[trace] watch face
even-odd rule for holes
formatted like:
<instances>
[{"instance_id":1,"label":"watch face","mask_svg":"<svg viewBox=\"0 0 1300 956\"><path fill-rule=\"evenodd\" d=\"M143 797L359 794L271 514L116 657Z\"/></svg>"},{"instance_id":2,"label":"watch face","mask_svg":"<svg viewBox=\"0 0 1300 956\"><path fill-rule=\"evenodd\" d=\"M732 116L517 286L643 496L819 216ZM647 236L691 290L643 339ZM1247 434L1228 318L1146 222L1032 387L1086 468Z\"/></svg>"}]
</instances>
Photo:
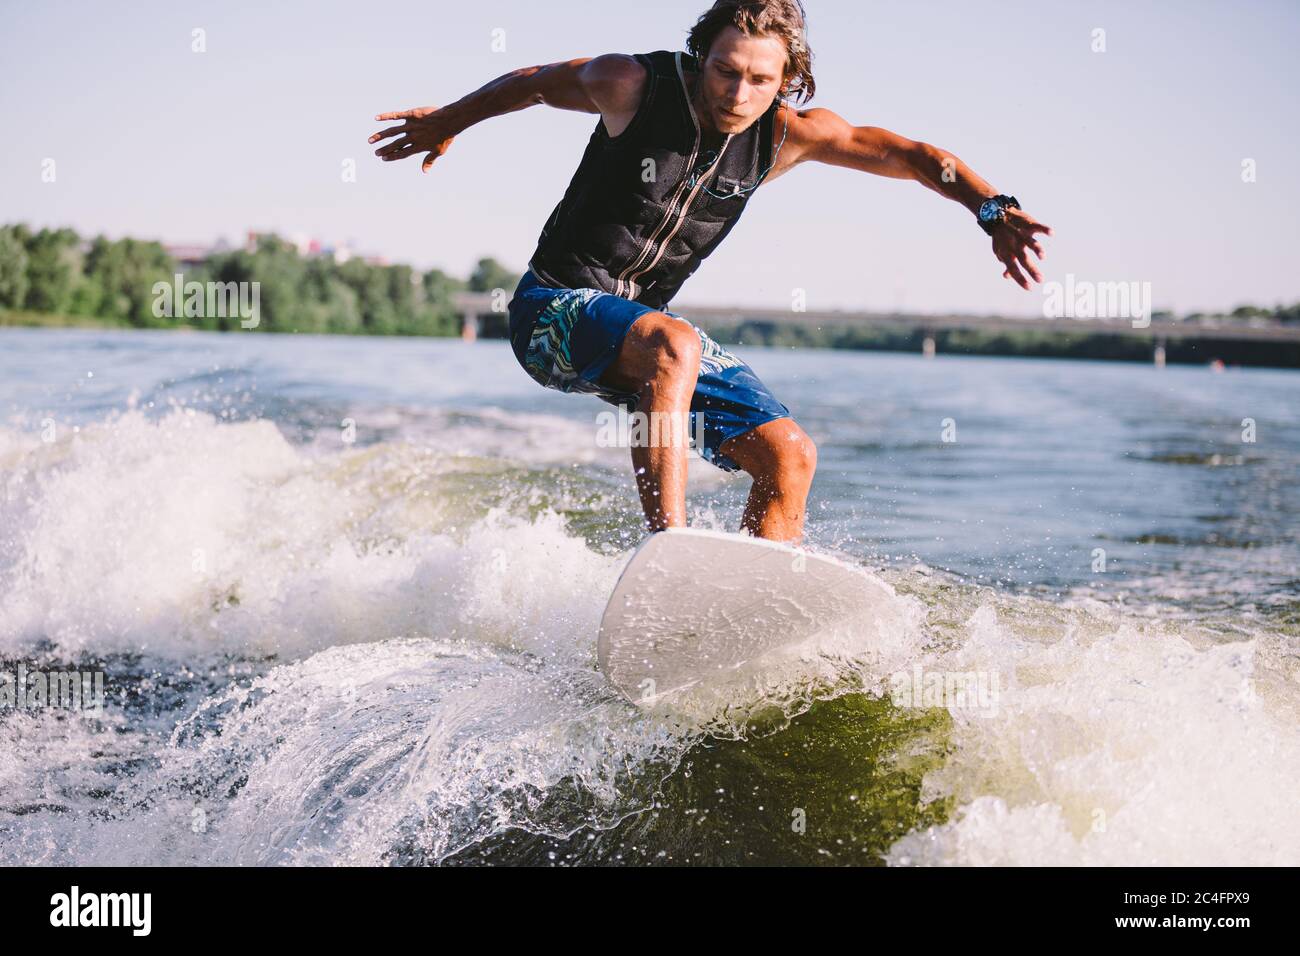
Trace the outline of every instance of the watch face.
<instances>
[{"instance_id":1,"label":"watch face","mask_svg":"<svg viewBox=\"0 0 1300 956\"><path fill-rule=\"evenodd\" d=\"M999 218L1002 210L1002 204L995 198L991 198L983 202L979 210L978 217L980 221L985 222L993 221Z\"/></svg>"}]
</instances>

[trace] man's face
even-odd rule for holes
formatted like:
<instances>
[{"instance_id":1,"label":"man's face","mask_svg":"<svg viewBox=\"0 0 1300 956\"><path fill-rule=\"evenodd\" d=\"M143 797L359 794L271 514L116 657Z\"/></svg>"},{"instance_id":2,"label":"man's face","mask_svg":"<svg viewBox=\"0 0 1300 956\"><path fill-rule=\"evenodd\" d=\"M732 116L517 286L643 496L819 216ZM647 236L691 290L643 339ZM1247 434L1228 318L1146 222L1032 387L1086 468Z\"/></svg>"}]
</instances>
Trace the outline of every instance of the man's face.
<instances>
[{"instance_id":1,"label":"man's face","mask_svg":"<svg viewBox=\"0 0 1300 956\"><path fill-rule=\"evenodd\" d=\"M783 41L772 35L752 37L729 25L717 35L701 68L700 98L703 110L698 117L702 126L723 133L739 133L753 124L769 107L781 89L788 54Z\"/></svg>"}]
</instances>

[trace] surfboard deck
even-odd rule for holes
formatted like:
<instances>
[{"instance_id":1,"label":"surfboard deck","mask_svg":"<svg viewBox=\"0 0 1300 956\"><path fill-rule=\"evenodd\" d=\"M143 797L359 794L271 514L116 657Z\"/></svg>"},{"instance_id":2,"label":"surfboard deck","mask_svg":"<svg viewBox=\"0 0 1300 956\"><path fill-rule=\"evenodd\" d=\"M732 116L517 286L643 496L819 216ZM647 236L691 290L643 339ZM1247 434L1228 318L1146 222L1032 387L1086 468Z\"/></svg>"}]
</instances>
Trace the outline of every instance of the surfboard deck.
<instances>
[{"instance_id":1,"label":"surfboard deck","mask_svg":"<svg viewBox=\"0 0 1300 956\"><path fill-rule=\"evenodd\" d=\"M648 707L667 696L734 671L767 655L799 644L847 621L872 620L893 597L892 588L864 570L833 557L747 535L688 528L673 528L649 536L636 550L620 576L604 612L598 639L598 665L609 681L634 703Z\"/></svg>"}]
</instances>

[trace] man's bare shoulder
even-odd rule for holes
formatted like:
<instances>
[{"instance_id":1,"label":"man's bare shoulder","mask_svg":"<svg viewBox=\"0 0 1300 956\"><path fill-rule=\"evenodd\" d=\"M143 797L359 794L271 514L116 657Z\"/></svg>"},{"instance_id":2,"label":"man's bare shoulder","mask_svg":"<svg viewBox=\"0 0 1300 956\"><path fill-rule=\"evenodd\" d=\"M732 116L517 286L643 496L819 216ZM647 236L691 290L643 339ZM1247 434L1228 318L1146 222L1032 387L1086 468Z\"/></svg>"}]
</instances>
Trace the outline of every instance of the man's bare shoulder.
<instances>
[{"instance_id":1,"label":"man's bare shoulder","mask_svg":"<svg viewBox=\"0 0 1300 956\"><path fill-rule=\"evenodd\" d=\"M781 175L797 164L812 158L819 146L840 132L845 122L839 115L825 108L798 110L784 103L779 107L773 129L773 149L779 148L773 169L766 178L767 182Z\"/></svg>"},{"instance_id":2,"label":"man's bare shoulder","mask_svg":"<svg viewBox=\"0 0 1300 956\"><path fill-rule=\"evenodd\" d=\"M583 85L593 101L607 118L626 116L627 122L634 115L641 101L649 74L644 65L631 54L605 54L590 59L582 68Z\"/></svg>"}]
</instances>

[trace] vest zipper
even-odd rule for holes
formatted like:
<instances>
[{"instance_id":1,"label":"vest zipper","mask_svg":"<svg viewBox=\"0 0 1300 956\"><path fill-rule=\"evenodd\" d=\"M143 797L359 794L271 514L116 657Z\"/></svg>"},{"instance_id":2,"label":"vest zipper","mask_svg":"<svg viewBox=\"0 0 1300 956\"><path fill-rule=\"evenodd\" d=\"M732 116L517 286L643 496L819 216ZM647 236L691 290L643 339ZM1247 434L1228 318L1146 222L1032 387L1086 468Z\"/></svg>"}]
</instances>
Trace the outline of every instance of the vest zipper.
<instances>
[{"instance_id":1,"label":"vest zipper","mask_svg":"<svg viewBox=\"0 0 1300 956\"><path fill-rule=\"evenodd\" d=\"M690 178L690 173L694 166L700 144L701 135L697 127L694 143L687 166L687 171L672 198L664 218L658 223L644 246L631 264L620 273L616 281L615 295L623 296L625 280L643 261L657 237L673 216L676 205Z\"/></svg>"},{"instance_id":2,"label":"vest zipper","mask_svg":"<svg viewBox=\"0 0 1300 956\"><path fill-rule=\"evenodd\" d=\"M671 230L661 243L658 250L651 261L642 269L628 277L629 285L635 287L638 279L653 268L662 257L669 244L683 224L691 203L702 189L705 182L719 165L733 134L728 134L714 162L703 175L698 178L695 186L682 206L675 224Z\"/></svg>"}]
</instances>

